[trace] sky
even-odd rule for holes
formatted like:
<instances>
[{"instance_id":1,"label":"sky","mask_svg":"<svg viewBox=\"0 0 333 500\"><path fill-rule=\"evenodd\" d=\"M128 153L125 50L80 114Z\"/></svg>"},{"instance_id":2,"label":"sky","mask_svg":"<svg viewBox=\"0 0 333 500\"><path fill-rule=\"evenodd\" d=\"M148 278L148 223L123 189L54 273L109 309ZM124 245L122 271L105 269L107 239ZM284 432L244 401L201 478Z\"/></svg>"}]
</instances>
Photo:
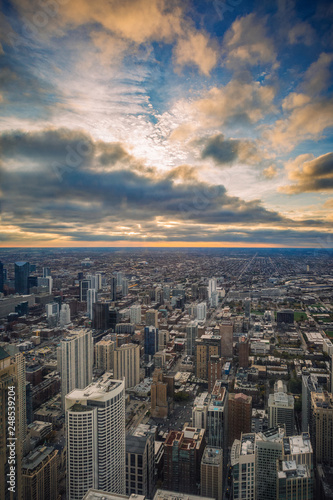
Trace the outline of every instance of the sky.
<instances>
[{"instance_id":1,"label":"sky","mask_svg":"<svg viewBox=\"0 0 333 500\"><path fill-rule=\"evenodd\" d=\"M333 56L333 3L324 1L168 0L0 0L0 190L1 202L0 247L170 246L285 247L332 248L333 196L333 107L332 84Z\"/></svg>"}]
</instances>

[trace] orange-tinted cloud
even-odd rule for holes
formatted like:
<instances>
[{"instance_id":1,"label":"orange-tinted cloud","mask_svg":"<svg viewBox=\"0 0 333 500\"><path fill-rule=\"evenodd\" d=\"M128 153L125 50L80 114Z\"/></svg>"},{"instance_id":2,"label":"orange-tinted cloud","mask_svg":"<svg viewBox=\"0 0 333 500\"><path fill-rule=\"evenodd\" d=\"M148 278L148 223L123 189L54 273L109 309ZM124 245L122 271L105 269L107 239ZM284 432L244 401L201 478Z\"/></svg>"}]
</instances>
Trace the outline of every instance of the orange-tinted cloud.
<instances>
[{"instance_id":1,"label":"orange-tinted cloud","mask_svg":"<svg viewBox=\"0 0 333 500\"><path fill-rule=\"evenodd\" d=\"M328 153L316 158L310 154L305 154L301 155L286 165L286 169L288 173L288 178L295 183L284 187L279 190L289 194L333 190L333 153Z\"/></svg>"}]
</instances>

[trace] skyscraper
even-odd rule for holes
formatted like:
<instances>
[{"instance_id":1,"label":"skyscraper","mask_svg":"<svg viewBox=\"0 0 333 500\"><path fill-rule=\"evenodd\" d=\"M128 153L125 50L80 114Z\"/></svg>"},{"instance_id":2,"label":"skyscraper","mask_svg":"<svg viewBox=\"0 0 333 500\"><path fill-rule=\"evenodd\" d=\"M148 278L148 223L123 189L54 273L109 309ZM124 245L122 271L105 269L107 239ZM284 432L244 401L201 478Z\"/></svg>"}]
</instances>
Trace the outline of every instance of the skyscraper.
<instances>
[{"instance_id":1,"label":"skyscraper","mask_svg":"<svg viewBox=\"0 0 333 500\"><path fill-rule=\"evenodd\" d=\"M228 430L229 446L233 446L232 445L235 439L240 439L242 433L250 433L251 429L252 405L252 397L241 393L233 394L235 393L229 393L228 402Z\"/></svg>"},{"instance_id":2,"label":"skyscraper","mask_svg":"<svg viewBox=\"0 0 333 500\"><path fill-rule=\"evenodd\" d=\"M148 498L152 498L154 489L155 457L155 451L154 449L155 441L153 433L148 433L145 435L130 435L126 436L126 493L128 496L132 494L142 495Z\"/></svg>"},{"instance_id":3,"label":"skyscraper","mask_svg":"<svg viewBox=\"0 0 333 500\"><path fill-rule=\"evenodd\" d=\"M0 262L0 293L3 292L4 288L4 279L3 264L4 263Z\"/></svg>"},{"instance_id":4,"label":"skyscraper","mask_svg":"<svg viewBox=\"0 0 333 500\"><path fill-rule=\"evenodd\" d=\"M108 371L100 379L81 390L75 389L66 396L65 408L66 412L67 468L67 500L81 500L90 487L122 495L126 494L125 435L125 391L124 380L113 380Z\"/></svg>"},{"instance_id":5,"label":"skyscraper","mask_svg":"<svg viewBox=\"0 0 333 500\"><path fill-rule=\"evenodd\" d=\"M69 324L71 320L70 313L70 308L69 304L64 304L66 303L62 304L60 311L60 316L59 318L60 326L64 327L65 326Z\"/></svg>"},{"instance_id":6,"label":"skyscraper","mask_svg":"<svg viewBox=\"0 0 333 500\"><path fill-rule=\"evenodd\" d=\"M122 281L123 277L122 276L122 272L118 271L120 272L116 272L116 274L117 286L121 286L122 285Z\"/></svg>"},{"instance_id":7,"label":"skyscraper","mask_svg":"<svg viewBox=\"0 0 333 500\"><path fill-rule=\"evenodd\" d=\"M68 336L62 339L58 348L58 369L61 374L61 386L62 404L65 405L65 396L75 388L81 389L89 385L92 379L93 355L93 342L91 330L73 330Z\"/></svg>"},{"instance_id":8,"label":"skyscraper","mask_svg":"<svg viewBox=\"0 0 333 500\"><path fill-rule=\"evenodd\" d=\"M15 292L21 294L28 294L29 290L28 289L28 279L30 271L30 266L29 262L26 262L20 261L15 263Z\"/></svg>"},{"instance_id":9,"label":"skyscraper","mask_svg":"<svg viewBox=\"0 0 333 500\"><path fill-rule=\"evenodd\" d=\"M123 278L122 281L122 296L125 297L128 295L128 280L127 278Z\"/></svg>"},{"instance_id":10,"label":"skyscraper","mask_svg":"<svg viewBox=\"0 0 333 500\"><path fill-rule=\"evenodd\" d=\"M228 397L226 389L222 385L221 381L216 381L208 407L207 416L207 442L209 446L217 447L226 450L228 444L227 440L228 422Z\"/></svg>"},{"instance_id":11,"label":"skyscraper","mask_svg":"<svg viewBox=\"0 0 333 500\"><path fill-rule=\"evenodd\" d=\"M132 305L130 308L130 323L132 323L136 325L141 323L141 305L135 304L137 305Z\"/></svg>"},{"instance_id":12,"label":"skyscraper","mask_svg":"<svg viewBox=\"0 0 333 500\"><path fill-rule=\"evenodd\" d=\"M151 413L154 418L167 418L168 416L170 407L172 403L173 389L173 384L170 379L165 376L160 368L156 368L153 374L153 381L151 385Z\"/></svg>"},{"instance_id":13,"label":"skyscraper","mask_svg":"<svg viewBox=\"0 0 333 500\"><path fill-rule=\"evenodd\" d=\"M152 326L156 328L158 327L158 311L154 309L149 309L146 313L146 325L147 327Z\"/></svg>"},{"instance_id":14,"label":"skyscraper","mask_svg":"<svg viewBox=\"0 0 333 500\"><path fill-rule=\"evenodd\" d=\"M208 363L212 355L221 357L221 337L218 335L209 334L205 334L196 340L196 373L197 377L208 381Z\"/></svg>"},{"instance_id":15,"label":"skyscraper","mask_svg":"<svg viewBox=\"0 0 333 500\"><path fill-rule=\"evenodd\" d=\"M51 276L51 269L48 267L43 267L43 278L45 278L49 276Z\"/></svg>"},{"instance_id":16,"label":"skyscraper","mask_svg":"<svg viewBox=\"0 0 333 500\"><path fill-rule=\"evenodd\" d=\"M249 365L249 360L250 348L249 339L245 337L241 337L239 340L238 348L239 354L239 366L243 368L247 368Z\"/></svg>"},{"instance_id":17,"label":"skyscraper","mask_svg":"<svg viewBox=\"0 0 333 500\"><path fill-rule=\"evenodd\" d=\"M206 320L207 308L207 306L205 302L202 302L197 305L197 311L196 316L198 320L198 321L202 321Z\"/></svg>"},{"instance_id":18,"label":"skyscraper","mask_svg":"<svg viewBox=\"0 0 333 500\"><path fill-rule=\"evenodd\" d=\"M200 466L202 457L206 443L204 430L190 427L186 427L181 431L170 431L165 441L164 470L164 488L174 491L178 491L184 493L198 494L198 490L197 485L200 481Z\"/></svg>"},{"instance_id":19,"label":"skyscraper","mask_svg":"<svg viewBox=\"0 0 333 500\"><path fill-rule=\"evenodd\" d=\"M211 393L217 380L221 379L222 375L222 359L217 355L211 355L209 360L208 361L208 370L207 374L208 378L208 392Z\"/></svg>"},{"instance_id":20,"label":"skyscraper","mask_svg":"<svg viewBox=\"0 0 333 500\"><path fill-rule=\"evenodd\" d=\"M97 299L97 294L96 289L88 289L87 292L87 309L88 317L91 319L93 319L93 304L96 303Z\"/></svg>"},{"instance_id":21,"label":"skyscraper","mask_svg":"<svg viewBox=\"0 0 333 500\"><path fill-rule=\"evenodd\" d=\"M223 496L223 485L222 481L223 473L223 453L222 449L213 447L206 446L202 457L201 464L201 496L212 498L216 500L222 500Z\"/></svg>"},{"instance_id":22,"label":"skyscraper","mask_svg":"<svg viewBox=\"0 0 333 500\"><path fill-rule=\"evenodd\" d=\"M198 322L195 320L189 322L186 327L187 350L187 355L194 356L195 354L195 345L196 347L195 341L198 335Z\"/></svg>"},{"instance_id":23,"label":"skyscraper","mask_svg":"<svg viewBox=\"0 0 333 500\"><path fill-rule=\"evenodd\" d=\"M113 369L115 378L120 379L125 378L125 385L126 389L132 387L136 386L140 381L140 346L135 344L124 344L114 350L114 364Z\"/></svg>"},{"instance_id":24,"label":"skyscraper","mask_svg":"<svg viewBox=\"0 0 333 500\"><path fill-rule=\"evenodd\" d=\"M210 279L209 278L208 287L208 298L210 299L213 293L216 292L217 286L217 280L214 278Z\"/></svg>"},{"instance_id":25,"label":"skyscraper","mask_svg":"<svg viewBox=\"0 0 333 500\"><path fill-rule=\"evenodd\" d=\"M284 383L280 380L275 383L274 390L274 394L269 394L268 405L269 427L276 427L285 424L286 428L286 435L290 436L294 434L294 399L292 395L288 395L286 387Z\"/></svg>"},{"instance_id":26,"label":"skyscraper","mask_svg":"<svg viewBox=\"0 0 333 500\"><path fill-rule=\"evenodd\" d=\"M56 302L51 302L45 306L47 318L54 315L59 316L59 304Z\"/></svg>"},{"instance_id":27,"label":"skyscraper","mask_svg":"<svg viewBox=\"0 0 333 500\"><path fill-rule=\"evenodd\" d=\"M146 326L144 330L144 353L148 361L149 357L154 355L158 350L159 346L159 338L158 329L152 326Z\"/></svg>"},{"instance_id":28,"label":"skyscraper","mask_svg":"<svg viewBox=\"0 0 333 500\"><path fill-rule=\"evenodd\" d=\"M297 436L285 437L284 428L270 428L266 432L242 434L240 440L235 440L231 449L231 459L233 482L233 499L238 500L278 500L287 499L294 500L298 499L307 500L312 500L313 470L313 454L308 432Z\"/></svg>"},{"instance_id":29,"label":"skyscraper","mask_svg":"<svg viewBox=\"0 0 333 500\"><path fill-rule=\"evenodd\" d=\"M110 297L111 301L115 302L117 299L117 278L113 277L112 276L110 283Z\"/></svg>"},{"instance_id":30,"label":"skyscraper","mask_svg":"<svg viewBox=\"0 0 333 500\"><path fill-rule=\"evenodd\" d=\"M320 392L312 392L311 397L310 434L316 463L324 464L330 467L333 467L333 394L326 391Z\"/></svg>"},{"instance_id":31,"label":"skyscraper","mask_svg":"<svg viewBox=\"0 0 333 500\"><path fill-rule=\"evenodd\" d=\"M8 488L13 486L6 481L13 481L17 498L20 500L22 493L21 463L23 451L23 446L26 435L26 415L25 392L25 361L22 353L16 354L7 352L8 348L14 346L7 346L7 351L0 346L0 499L7 500L14 498ZM16 409L14 417L10 411L13 402L15 403ZM14 469L10 469L10 459L14 459ZM12 477L9 475L12 470Z\"/></svg>"},{"instance_id":32,"label":"skyscraper","mask_svg":"<svg viewBox=\"0 0 333 500\"><path fill-rule=\"evenodd\" d=\"M249 319L251 315L251 298L245 298L244 302L244 306L245 318Z\"/></svg>"},{"instance_id":33,"label":"skyscraper","mask_svg":"<svg viewBox=\"0 0 333 500\"><path fill-rule=\"evenodd\" d=\"M232 357L233 355L233 325L231 321L223 321L220 326L221 342L221 356L224 357Z\"/></svg>"},{"instance_id":34,"label":"skyscraper","mask_svg":"<svg viewBox=\"0 0 333 500\"><path fill-rule=\"evenodd\" d=\"M97 330L105 330L109 328L109 304L104 302L96 302L92 304L93 310L93 328Z\"/></svg>"},{"instance_id":35,"label":"skyscraper","mask_svg":"<svg viewBox=\"0 0 333 500\"><path fill-rule=\"evenodd\" d=\"M96 343L94 348L95 360L95 367L100 370L107 371L113 370L114 364L114 356L115 342L109 339L108 340L103 338L102 340Z\"/></svg>"},{"instance_id":36,"label":"skyscraper","mask_svg":"<svg viewBox=\"0 0 333 500\"><path fill-rule=\"evenodd\" d=\"M22 474L23 496L24 499L44 500L58 500L58 450L57 450L51 446L39 446L38 448L32 451L26 456L22 462Z\"/></svg>"},{"instance_id":37,"label":"skyscraper","mask_svg":"<svg viewBox=\"0 0 333 500\"><path fill-rule=\"evenodd\" d=\"M87 292L91 287L91 280L89 279L84 279L80 281L80 302L86 302L87 300Z\"/></svg>"}]
</instances>

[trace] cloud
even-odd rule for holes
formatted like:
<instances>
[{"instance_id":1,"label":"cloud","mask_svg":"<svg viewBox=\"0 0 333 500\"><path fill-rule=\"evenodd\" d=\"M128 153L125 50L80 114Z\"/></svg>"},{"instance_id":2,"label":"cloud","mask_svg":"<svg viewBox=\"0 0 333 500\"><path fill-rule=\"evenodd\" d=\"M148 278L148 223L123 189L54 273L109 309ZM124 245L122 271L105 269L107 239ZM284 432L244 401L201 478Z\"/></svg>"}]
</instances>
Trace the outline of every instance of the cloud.
<instances>
[{"instance_id":1,"label":"cloud","mask_svg":"<svg viewBox=\"0 0 333 500\"><path fill-rule=\"evenodd\" d=\"M276 121L274 125L267 130L263 132L263 136L271 143L273 147L283 150L290 151L298 144L306 140L313 140L321 138L323 131L329 127L333 126L333 99L329 98L321 98L321 99L293 109L288 117Z\"/></svg>"},{"instance_id":2,"label":"cloud","mask_svg":"<svg viewBox=\"0 0 333 500\"><path fill-rule=\"evenodd\" d=\"M225 139L224 134L218 134L211 137L205 142L205 146L201 153L201 158L203 159L211 157L217 165L224 165L231 164L238 160L238 162L253 165L259 164L263 158L257 149L256 145L252 141L235 139Z\"/></svg>"},{"instance_id":3,"label":"cloud","mask_svg":"<svg viewBox=\"0 0 333 500\"><path fill-rule=\"evenodd\" d=\"M45 29L51 35L60 31L68 31L83 25L87 31L91 30L91 39L100 53L101 61L108 64L113 57L119 59L123 55L134 52L143 44L158 42L169 44L176 44L175 51L175 61L178 66L193 64L198 67L202 73L207 75L215 65L217 60L216 52L211 46L208 35L202 31L196 29L190 17L186 13L182 2L175 0L170 1L164 0L110 0L93 4L88 0L70 0L57 5L57 15L50 18ZM16 5L24 16L33 21L37 13L41 11L40 2L36 0L15 0Z\"/></svg>"},{"instance_id":4,"label":"cloud","mask_svg":"<svg viewBox=\"0 0 333 500\"><path fill-rule=\"evenodd\" d=\"M305 22L297 22L289 31L288 36L290 44L303 44L309 46L312 44L315 37L315 33L313 29L309 23Z\"/></svg>"},{"instance_id":5,"label":"cloud","mask_svg":"<svg viewBox=\"0 0 333 500\"><path fill-rule=\"evenodd\" d=\"M273 111L273 100L275 95L275 91L273 87L268 85L262 85L258 82L247 83L237 80L232 80L223 87L214 87L210 89L204 97L193 102L193 108L201 114L201 120L213 126L234 123L256 123L268 113Z\"/></svg>"},{"instance_id":6,"label":"cloud","mask_svg":"<svg viewBox=\"0 0 333 500\"><path fill-rule=\"evenodd\" d=\"M316 158L310 154L299 155L298 157L286 164L286 168L289 180L293 181L295 183L290 185L281 187L280 191L289 194L294 194L308 192L325 191L333 189L333 153L327 153Z\"/></svg>"},{"instance_id":7,"label":"cloud","mask_svg":"<svg viewBox=\"0 0 333 500\"><path fill-rule=\"evenodd\" d=\"M312 96L316 95L326 89L329 84L331 80L331 76L330 67L333 61L333 53L323 53L319 56L318 60L311 64L304 76L303 88L305 89L306 93Z\"/></svg>"},{"instance_id":8,"label":"cloud","mask_svg":"<svg viewBox=\"0 0 333 500\"><path fill-rule=\"evenodd\" d=\"M287 220L276 212L265 209L257 199L249 202L227 194L223 185L214 185L198 180L196 169L184 164L166 173L160 173L155 169L145 167L140 161L127 153L125 147L118 143L110 144L93 140L81 131L67 131L62 129L25 133L18 131L0 135L2 152L3 226L14 225L23 230L54 234L58 237L69 237L77 231L89 232L103 240L106 235L120 239L126 235L123 230L116 230L120 220L124 226L132 227L139 223L146 227L150 223L149 235L153 237L156 220L161 218L192 226L192 235L196 230L195 225L248 224L285 224ZM53 167L54 158L63 167L60 179ZM144 237L145 230L135 229L136 237ZM172 233L168 223L160 234ZM100 169L101 164L108 165L109 169ZM83 150L80 162L80 143ZM34 168L27 168L30 163Z\"/></svg>"},{"instance_id":9,"label":"cloud","mask_svg":"<svg viewBox=\"0 0 333 500\"><path fill-rule=\"evenodd\" d=\"M278 174L277 168L273 165L270 165L270 166L264 169L263 172L264 177L268 179L272 179L276 177Z\"/></svg>"},{"instance_id":10,"label":"cloud","mask_svg":"<svg viewBox=\"0 0 333 500\"><path fill-rule=\"evenodd\" d=\"M217 63L217 52L209 44L209 39L203 33L191 33L187 39L181 39L180 38L174 51L174 55L176 64L183 66L191 64L198 66L198 67L204 75L208 76Z\"/></svg>"},{"instance_id":11,"label":"cloud","mask_svg":"<svg viewBox=\"0 0 333 500\"><path fill-rule=\"evenodd\" d=\"M275 48L272 41L267 35L265 24L265 20L258 18L253 12L244 17L236 19L225 35L223 42L223 46L226 60L225 63L229 68L238 69L240 65L249 66L253 66L261 64L269 64L277 68Z\"/></svg>"},{"instance_id":12,"label":"cloud","mask_svg":"<svg viewBox=\"0 0 333 500\"><path fill-rule=\"evenodd\" d=\"M49 79L44 77L33 69L28 63L20 62L14 59L11 62L8 57L0 69L0 88L2 92L4 100L2 108L2 116L8 116L15 115L16 117L23 118L29 116L30 119L42 119L49 118L53 113L54 106L62 100L62 94L52 83Z\"/></svg>"},{"instance_id":13,"label":"cloud","mask_svg":"<svg viewBox=\"0 0 333 500\"><path fill-rule=\"evenodd\" d=\"M311 100L310 96L301 93L291 92L282 102L282 108L285 110L293 110L293 109L301 107L309 103Z\"/></svg>"}]
</instances>

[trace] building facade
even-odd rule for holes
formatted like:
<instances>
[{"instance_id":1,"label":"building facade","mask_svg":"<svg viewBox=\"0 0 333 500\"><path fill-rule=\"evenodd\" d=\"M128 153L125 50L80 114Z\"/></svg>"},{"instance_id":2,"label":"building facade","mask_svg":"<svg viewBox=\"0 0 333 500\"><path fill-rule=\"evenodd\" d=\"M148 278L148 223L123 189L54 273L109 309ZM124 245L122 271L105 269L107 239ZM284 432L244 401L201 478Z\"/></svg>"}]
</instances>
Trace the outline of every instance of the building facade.
<instances>
[{"instance_id":1,"label":"building facade","mask_svg":"<svg viewBox=\"0 0 333 500\"><path fill-rule=\"evenodd\" d=\"M57 351L58 363L58 370L61 375L61 390L62 402L63 408L65 403L65 396L75 388L82 389L91 383L92 379L93 357L93 342L91 330L73 330L68 336L62 339Z\"/></svg>"},{"instance_id":2,"label":"building facade","mask_svg":"<svg viewBox=\"0 0 333 500\"><path fill-rule=\"evenodd\" d=\"M111 378L110 373L105 373L99 380L83 389L76 389L67 394L65 403L66 417L67 471L67 500L81 500L90 487L122 495L126 492L125 438L125 385L123 380L115 380Z\"/></svg>"}]
</instances>

